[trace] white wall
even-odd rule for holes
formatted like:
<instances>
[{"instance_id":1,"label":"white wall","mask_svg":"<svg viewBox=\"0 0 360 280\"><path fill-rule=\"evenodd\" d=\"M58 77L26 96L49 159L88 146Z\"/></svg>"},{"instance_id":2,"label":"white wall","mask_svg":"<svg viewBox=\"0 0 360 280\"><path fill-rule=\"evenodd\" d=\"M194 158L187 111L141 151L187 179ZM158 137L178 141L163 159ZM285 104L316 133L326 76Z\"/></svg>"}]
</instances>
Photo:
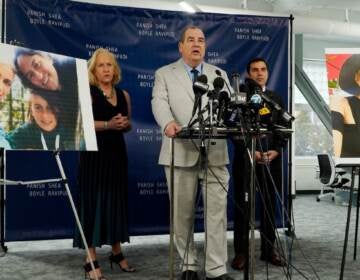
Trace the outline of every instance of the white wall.
<instances>
[{"instance_id":1,"label":"white wall","mask_svg":"<svg viewBox=\"0 0 360 280\"><path fill-rule=\"evenodd\" d=\"M321 185L316 173L317 168L318 164L317 159L314 155L314 157L295 157L294 162L293 160L295 167L295 187L296 191L320 190Z\"/></svg>"},{"instance_id":2,"label":"white wall","mask_svg":"<svg viewBox=\"0 0 360 280\"><path fill-rule=\"evenodd\" d=\"M303 43L303 57L306 58L315 59L319 59L324 60L325 56L325 48L358 48L360 47L360 43L352 40L338 39L335 38L331 40L330 39L326 40L319 38L321 37L309 36L304 36Z\"/></svg>"}]
</instances>

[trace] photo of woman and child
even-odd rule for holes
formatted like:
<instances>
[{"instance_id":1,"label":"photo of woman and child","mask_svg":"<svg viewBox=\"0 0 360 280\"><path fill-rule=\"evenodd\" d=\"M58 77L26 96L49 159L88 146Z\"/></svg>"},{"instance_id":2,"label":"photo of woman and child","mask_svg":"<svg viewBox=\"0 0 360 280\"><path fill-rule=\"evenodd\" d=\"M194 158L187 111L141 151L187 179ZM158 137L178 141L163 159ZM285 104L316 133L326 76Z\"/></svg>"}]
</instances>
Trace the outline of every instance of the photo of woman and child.
<instances>
[{"instance_id":1,"label":"photo of woman and child","mask_svg":"<svg viewBox=\"0 0 360 280\"><path fill-rule=\"evenodd\" d=\"M85 149L84 134L79 103L76 59L28 49L1 44L0 49L0 101L1 122L0 127L0 146L9 149L66 150L80 150ZM18 86L13 86L17 80Z\"/></svg>"}]
</instances>

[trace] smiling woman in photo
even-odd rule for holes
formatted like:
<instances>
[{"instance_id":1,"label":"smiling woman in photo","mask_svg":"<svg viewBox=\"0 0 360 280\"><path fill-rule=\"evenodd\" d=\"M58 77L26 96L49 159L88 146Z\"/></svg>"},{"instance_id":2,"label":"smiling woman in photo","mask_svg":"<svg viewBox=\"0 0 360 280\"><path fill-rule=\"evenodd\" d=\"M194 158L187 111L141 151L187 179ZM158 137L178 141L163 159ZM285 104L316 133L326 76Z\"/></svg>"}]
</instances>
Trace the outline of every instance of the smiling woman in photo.
<instances>
[{"instance_id":1,"label":"smiling woman in photo","mask_svg":"<svg viewBox=\"0 0 360 280\"><path fill-rule=\"evenodd\" d=\"M45 92L39 93L35 91L32 91L29 98L28 108L28 121L16 129L8 133L7 138L10 144L13 149L29 149L52 150L71 148L73 147L74 143L69 140L68 134L61 123L59 117L59 108L55 105L56 103L49 93Z\"/></svg>"}]
</instances>

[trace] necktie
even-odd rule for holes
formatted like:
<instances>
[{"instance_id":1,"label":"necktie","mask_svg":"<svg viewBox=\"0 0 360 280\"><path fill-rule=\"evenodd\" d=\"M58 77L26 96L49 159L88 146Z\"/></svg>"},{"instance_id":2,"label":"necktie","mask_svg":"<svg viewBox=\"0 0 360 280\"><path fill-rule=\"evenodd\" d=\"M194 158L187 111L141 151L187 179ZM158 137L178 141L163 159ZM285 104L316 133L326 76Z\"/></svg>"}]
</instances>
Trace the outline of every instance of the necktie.
<instances>
[{"instance_id":1,"label":"necktie","mask_svg":"<svg viewBox=\"0 0 360 280\"><path fill-rule=\"evenodd\" d=\"M194 83L197 79L199 72L196 68L193 68L191 71L193 79L193 81Z\"/></svg>"}]
</instances>

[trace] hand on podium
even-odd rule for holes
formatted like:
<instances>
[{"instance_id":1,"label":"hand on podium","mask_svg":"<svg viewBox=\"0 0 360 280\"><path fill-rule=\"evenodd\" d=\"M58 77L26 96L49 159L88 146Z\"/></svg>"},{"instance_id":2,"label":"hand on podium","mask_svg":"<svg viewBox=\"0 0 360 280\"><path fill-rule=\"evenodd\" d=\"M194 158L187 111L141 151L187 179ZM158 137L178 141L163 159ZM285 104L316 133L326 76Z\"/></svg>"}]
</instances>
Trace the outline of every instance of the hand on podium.
<instances>
[{"instance_id":1,"label":"hand on podium","mask_svg":"<svg viewBox=\"0 0 360 280\"><path fill-rule=\"evenodd\" d=\"M166 136L171 138L176 136L177 133L181 131L182 127L175 121L172 121L167 124L165 129L164 131Z\"/></svg>"}]
</instances>

